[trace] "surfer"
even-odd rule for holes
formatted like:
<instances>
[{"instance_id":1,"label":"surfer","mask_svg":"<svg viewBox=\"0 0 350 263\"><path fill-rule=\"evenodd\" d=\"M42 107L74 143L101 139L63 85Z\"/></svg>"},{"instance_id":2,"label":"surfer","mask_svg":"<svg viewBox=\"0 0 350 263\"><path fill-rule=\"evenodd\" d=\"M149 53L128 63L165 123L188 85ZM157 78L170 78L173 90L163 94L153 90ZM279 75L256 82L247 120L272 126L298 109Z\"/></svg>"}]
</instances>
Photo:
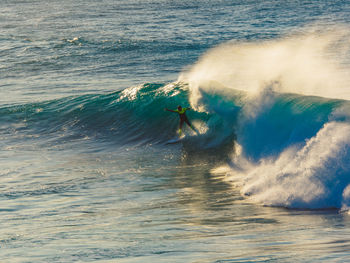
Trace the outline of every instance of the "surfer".
<instances>
[{"instance_id":1,"label":"surfer","mask_svg":"<svg viewBox=\"0 0 350 263\"><path fill-rule=\"evenodd\" d=\"M180 137L182 134L182 127L184 122L194 131L198 134L197 130L195 129L189 121L186 115L186 111L189 110L191 110L191 108L182 108L180 105L179 107L178 105L177 110L172 110L165 108L166 111L175 112L173 113L178 113L180 118L179 128L178 132Z\"/></svg>"}]
</instances>

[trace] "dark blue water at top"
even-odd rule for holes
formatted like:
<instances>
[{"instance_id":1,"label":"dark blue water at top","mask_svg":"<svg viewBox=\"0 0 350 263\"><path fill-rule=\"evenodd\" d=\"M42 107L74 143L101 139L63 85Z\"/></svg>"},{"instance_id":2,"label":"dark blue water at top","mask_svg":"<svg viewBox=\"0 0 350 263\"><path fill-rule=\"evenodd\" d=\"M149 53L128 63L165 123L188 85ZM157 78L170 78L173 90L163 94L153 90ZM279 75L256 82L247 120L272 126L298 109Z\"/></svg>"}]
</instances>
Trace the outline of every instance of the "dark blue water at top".
<instances>
[{"instance_id":1,"label":"dark blue water at top","mask_svg":"<svg viewBox=\"0 0 350 263\"><path fill-rule=\"evenodd\" d=\"M100 91L110 91L148 82L160 82L176 80L179 73L191 65L205 52L210 48L230 40L248 40L271 39L294 32L303 32L305 24L324 23L328 25L349 22L349 6L348 1L264 1L100 1L65 1L2 1L1 6L0 24L1 103L38 100L71 94Z\"/></svg>"}]
</instances>

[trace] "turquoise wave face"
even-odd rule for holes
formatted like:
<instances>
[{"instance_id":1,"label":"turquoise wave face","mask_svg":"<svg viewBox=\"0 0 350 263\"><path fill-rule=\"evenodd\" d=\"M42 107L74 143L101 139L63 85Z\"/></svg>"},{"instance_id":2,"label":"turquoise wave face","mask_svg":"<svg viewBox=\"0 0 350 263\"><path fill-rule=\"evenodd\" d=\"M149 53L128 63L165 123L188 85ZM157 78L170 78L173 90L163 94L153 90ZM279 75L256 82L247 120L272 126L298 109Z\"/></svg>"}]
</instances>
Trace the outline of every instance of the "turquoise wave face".
<instances>
[{"instance_id":1,"label":"turquoise wave face","mask_svg":"<svg viewBox=\"0 0 350 263\"><path fill-rule=\"evenodd\" d=\"M262 158L276 156L290 146L306 143L304 142L315 136L318 132L330 119L335 109L339 108L345 103L341 101L325 99L318 97L308 97L291 94L272 94L268 101L259 106L260 108L252 115L249 114L241 118L240 137L239 141L243 148L246 155L253 160L258 161ZM245 110L250 112L249 105Z\"/></svg>"}]
</instances>

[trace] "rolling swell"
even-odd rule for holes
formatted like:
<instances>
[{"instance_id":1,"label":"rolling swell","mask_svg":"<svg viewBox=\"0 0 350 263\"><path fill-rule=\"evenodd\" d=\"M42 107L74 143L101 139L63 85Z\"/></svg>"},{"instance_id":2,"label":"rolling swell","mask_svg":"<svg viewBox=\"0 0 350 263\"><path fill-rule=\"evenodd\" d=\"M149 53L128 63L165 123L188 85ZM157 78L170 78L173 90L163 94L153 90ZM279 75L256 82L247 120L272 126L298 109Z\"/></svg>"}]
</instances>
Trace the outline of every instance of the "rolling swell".
<instances>
[{"instance_id":1,"label":"rolling swell","mask_svg":"<svg viewBox=\"0 0 350 263\"><path fill-rule=\"evenodd\" d=\"M178 126L178 115L164 111L164 107L175 109L178 105L189 106L190 93L186 83L171 83L169 84L146 84L107 94L90 94L78 96L72 96L54 100L0 108L0 130L2 134L14 135L18 133L30 135L36 134L42 137L57 137L69 139L88 136L97 139L113 141L120 144L139 143L163 143L175 136ZM258 162L263 158L277 156L287 148L297 144L303 144L312 137L332 118L342 122L347 120L344 114L334 115L337 111L347 105L346 101L318 97L276 93L267 91L256 99L251 99L243 92L232 90L213 90L207 91L202 90L199 104L203 106L199 111L192 111L188 112L189 117L194 125L200 132L200 136L189 138L193 142L198 141L197 146L203 148L221 147L225 144L231 144L233 139L241 145L244 155L252 161ZM192 133L187 129L187 135Z\"/></svg>"},{"instance_id":2,"label":"rolling swell","mask_svg":"<svg viewBox=\"0 0 350 263\"><path fill-rule=\"evenodd\" d=\"M91 138L98 140L110 141L120 145L131 144L164 143L175 135L178 125L178 118L175 114L164 111L164 107L175 108L179 105L188 106L187 98L188 94L185 84L145 84L136 87L132 87L119 91L107 94L91 94L67 97L55 100L0 108L0 128L3 135L10 135L14 138L19 134L23 137L38 137L42 140L46 139L53 140L57 139L57 143L83 138ZM207 113L189 112L191 118L205 122L211 117Z\"/></svg>"}]
</instances>

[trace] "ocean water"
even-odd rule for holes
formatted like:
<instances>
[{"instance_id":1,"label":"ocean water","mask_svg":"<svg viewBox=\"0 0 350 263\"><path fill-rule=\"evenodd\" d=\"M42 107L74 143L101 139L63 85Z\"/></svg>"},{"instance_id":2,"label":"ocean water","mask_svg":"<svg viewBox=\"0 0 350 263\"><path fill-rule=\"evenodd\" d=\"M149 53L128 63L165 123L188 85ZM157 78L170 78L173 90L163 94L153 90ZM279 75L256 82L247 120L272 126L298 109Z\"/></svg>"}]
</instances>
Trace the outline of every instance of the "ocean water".
<instances>
[{"instance_id":1,"label":"ocean water","mask_svg":"<svg viewBox=\"0 0 350 263\"><path fill-rule=\"evenodd\" d=\"M350 251L350 2L342 0L333 1L317 0L285 1L277 0L255 1L218 0L211 1L119 0L3 1L0 6L0 262L305 262L350 262ZM179 105L193 108L186 114L198 131L198 136L185 126L186 137L178 144L166 144L177 135L179 117L163 108L175 109Z\"/></svg>"}]
</instances>

